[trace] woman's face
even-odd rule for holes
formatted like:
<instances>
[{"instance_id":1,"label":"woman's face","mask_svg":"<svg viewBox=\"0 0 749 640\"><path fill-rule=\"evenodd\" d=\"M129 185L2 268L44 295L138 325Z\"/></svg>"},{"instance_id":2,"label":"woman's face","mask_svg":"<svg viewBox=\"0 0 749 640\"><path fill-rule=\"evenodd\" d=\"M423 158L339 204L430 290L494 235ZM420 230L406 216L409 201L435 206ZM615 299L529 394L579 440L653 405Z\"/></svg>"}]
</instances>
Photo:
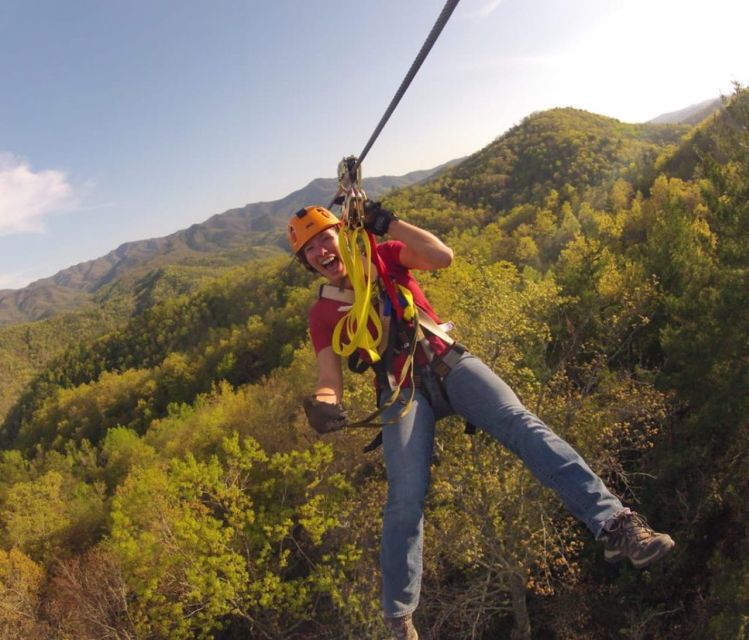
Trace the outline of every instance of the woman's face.
<instances>
[{"instance_id":1,"label":"woman's face","mask_svg":"<svg viewBox=\"0 0 749 640\"><path fill-rule=\"evenodd\" d=\"M337 228L332 227L321 232L308 241L304 246L302 250L304 257L313 268L332 282L336 282L346 276L346 270L340 256L338 241L338 232Z\"/></svg>"}]
</instances>

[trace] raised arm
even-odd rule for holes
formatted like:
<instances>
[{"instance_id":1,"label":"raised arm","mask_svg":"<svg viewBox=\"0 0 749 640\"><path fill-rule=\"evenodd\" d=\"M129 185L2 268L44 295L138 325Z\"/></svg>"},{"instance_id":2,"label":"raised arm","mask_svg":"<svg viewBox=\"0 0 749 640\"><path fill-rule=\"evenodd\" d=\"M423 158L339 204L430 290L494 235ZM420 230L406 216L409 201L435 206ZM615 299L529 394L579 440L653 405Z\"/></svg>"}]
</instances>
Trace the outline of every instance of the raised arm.
<instances>
[{"instance_id":1,"label":"raised arm","mask_svg":"<svg viewBox=\"0 0 749 640\"><path fill-rule=\"evenodd\" d=\"M383 208L378 202L366 201L365 206L365 228L380 236L387 234L393 239L403 242L405 246L400 253L400 263L410 269L431 270L445 268L451 264L454 252L432 233L401 220L390 211Z\"/></svg>"},{"instance_id":2,"label":"raised arm","mask_svg":"<svg viewBox=\"0 0 749 640\"><path fill-rule=\"evenodd\" d=\"M405 244L400 254L400 261L406 267L411 269L430 270L445 268L451 264L453 257L453 251L432 233L399 219L395 219L389 225L388 234L392 239L399 240Z\"/></svg>"}]
</instances>

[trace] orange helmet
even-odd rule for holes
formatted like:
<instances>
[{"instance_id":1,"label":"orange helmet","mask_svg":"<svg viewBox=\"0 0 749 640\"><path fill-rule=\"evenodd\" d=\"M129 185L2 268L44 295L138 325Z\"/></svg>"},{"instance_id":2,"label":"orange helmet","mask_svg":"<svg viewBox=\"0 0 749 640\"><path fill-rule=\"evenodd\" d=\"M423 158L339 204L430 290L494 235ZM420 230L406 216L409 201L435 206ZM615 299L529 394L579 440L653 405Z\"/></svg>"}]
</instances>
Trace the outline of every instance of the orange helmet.
<instances>
[{"instance_id":1,"label":"orange helmet","mask_svg":"<svg viewBox=\"0 0 749 640\"><path fill-rule=\"evenodd\" d=\"M298 253L309 240L319 233L329 228L342 225L340 221L335 215L325 208L321 206L308 206L296 212L290 219L287 231L288 239L294 253Z\"/></svg>"}]
</instances>

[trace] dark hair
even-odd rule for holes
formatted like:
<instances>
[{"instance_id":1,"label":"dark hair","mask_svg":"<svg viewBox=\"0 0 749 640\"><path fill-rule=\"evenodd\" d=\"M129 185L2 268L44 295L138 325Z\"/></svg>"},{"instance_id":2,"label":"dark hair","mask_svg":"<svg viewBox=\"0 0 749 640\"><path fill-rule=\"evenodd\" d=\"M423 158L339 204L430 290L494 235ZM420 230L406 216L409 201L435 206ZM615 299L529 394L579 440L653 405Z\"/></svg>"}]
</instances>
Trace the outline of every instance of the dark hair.
<instances>
[{"instance_id":1,"label":"dark hair","mask_svg":"<svg viewBox=\"0 0 749 640\"><path fill-rule=\"evenodd\" d=\"M309 271L314 273L318 273L316 269L310 265L306 258L303 254L303 249L295 254L295 256L298 261L303 267Z\"/></svg>"}]
</instances>

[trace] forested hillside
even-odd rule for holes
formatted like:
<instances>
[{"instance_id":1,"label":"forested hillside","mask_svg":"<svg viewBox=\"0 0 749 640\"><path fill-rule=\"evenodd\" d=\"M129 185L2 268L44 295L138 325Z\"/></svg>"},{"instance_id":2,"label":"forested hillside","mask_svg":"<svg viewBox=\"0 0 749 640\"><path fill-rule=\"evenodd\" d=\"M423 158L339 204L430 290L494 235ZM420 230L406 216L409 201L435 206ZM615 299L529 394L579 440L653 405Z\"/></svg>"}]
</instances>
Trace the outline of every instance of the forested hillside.
<instances>
[{"instance_id":1,"label":"forested hillside","mask_svg":"<svg viewBox=\"0 0 749 640\"><path fill-rule=\"evenodd\" d=\"M327 202L336 189L335 179L317 179L277 201L254 203L213 216L204 222L165 237L127 243L102 257L70 267L19 290L0 290L0 362L0 423L20 393L51 359L61 354L67 347L107 333L160 302L178 296L197 292L202 286L241 264L280 255L287 249L283 231L289 211L297 210L307 202ZM402 176L383 176L364 179L366 188L375 197L395 188L411 185L439 173L455 162L451 162L429 170L415 171Z\"/></svg>"},{"instance_id":2,"label":"forested hillside","mask_svg":"<svg viewBox=\"0 0 749 640\"><path fill-rule=\"evenodd\" d=\"M456 336L508 380L526 403L575 446L619 495L678 541L672 555L645 571L604 564L601 549L509 453L481 435L467 436L456 419L441 422L426 518L425 576L417 623L427 639L544 638L743 638L749 625L749 436L746 393L749 371L749 93L739 88L720 112L698 125L630 125L575 109L558 109L531 115L496 141L432 181L396 191L385 200L405 218L441 234L457 253L451 268L419 276L434 306L457 324ZM315 380L314 361L306 334L306 311L315 296L314 278L284 256L258 256L213 276L208 271L155 273L115 304L92 309L90 325L79 314L1 334L23 381L0 429L0 633L4 639L385 638L378 603L377 545L385 487L381 453L360 453L372 433L339 432L319 439L306 424L300 402ZM356 417L373 407L370 380L348 375L346 404ZM38 356L52 335L63 330L77 336L73 346L54 358Z\"/></svg>"}]
</instances>

